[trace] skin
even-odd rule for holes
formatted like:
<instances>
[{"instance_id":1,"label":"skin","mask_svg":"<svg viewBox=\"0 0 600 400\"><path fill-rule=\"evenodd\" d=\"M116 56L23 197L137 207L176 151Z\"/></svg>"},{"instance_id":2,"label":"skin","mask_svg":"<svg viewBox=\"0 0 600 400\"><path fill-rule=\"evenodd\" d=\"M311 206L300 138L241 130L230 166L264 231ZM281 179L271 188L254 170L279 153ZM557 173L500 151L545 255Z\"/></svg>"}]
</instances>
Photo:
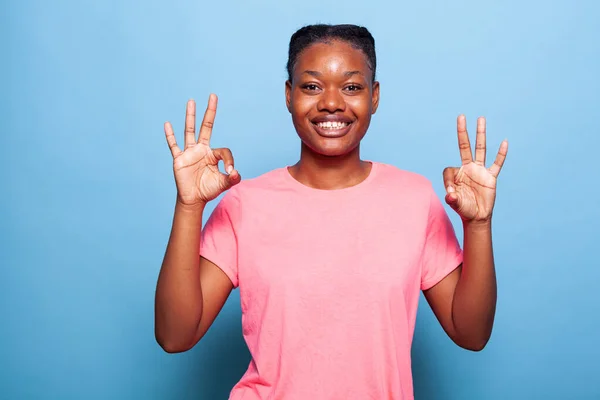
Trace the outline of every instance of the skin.
<instances>
[{"instance_id":1,"label":"skin","mask_svg":"<svg viewBox=\"0 0 600 400\"><path fill-rule=\"evenodd\" d=\"M227 299L233 287L231 281L217 266L205 259L198 256L203 213L207 202L214 199L221 193L239 182L241 178L234 166L234 161L230 149L211 149L210 143L217 105L217 97L211 94L200 129L198 140L195 139L196 106L193 100L188 101L186 112L184 150L178 148L171 123L165 123L166 139L173 157L173 167L177 190L177 196L171 233L159 275L155 297L155 336L157 341L166 352L175 353L189 350L203 337ZM218 166L219 160L224 163L227 174L220 172Z\"/></svg>"},{"instance_id":2,"label":"skin","mask_svg":"<svg viewBox=\"0 0 600 400\"><path fill-rule=\"evenodd\" d=\"M195 137L196 105L191 99L188 103L186 113L184 150L178 148L171 123L165 123L165 134L172 154L177 193L172 230L158 280L155 301L155 337L162 348L169 353L188 351L202 338L222 308L233 288L231 281L216 265L198 255L203 212L207 203L240 181L230 149L212 149L209 144L216 113L217 97L211 94L197 141ZM295 65L292 78L285 86L286 104L302 143L300 161L288 170L294 178L307 186L325 190L333 190L353 186L363 181L370 174L371 164L360 159L360 142L368 130L371 116L376 112L379 101L379 83L374 81L365 55L343 41L312 44L301 53ZM472 157L465 117L461 115L457 120L458 140L462 166L445 168L443 176L447 193L445 200L462 219L464 238L464 262L436 285L423 293L441 325L450 338L461 347L476 351L483 349L490 338L495 314L496 298L496 283L491 234L492 213L495 200L497 178L507 153L508 143L503 141L494 162L489 168L485 168L485 118L478 118L477 126L475 158ZM314 124L327 118L341 120L350 123L343 133L335 137L326 136ZM219 161L224 163L225 174L218 169Z\"/></svg>"},{"instance_id":3,"label":"skin","mask_svg":"<svg viewBox=\"0 0 600 400\"><path fill-rule=\"evenodd\" d=\"M444 183L447 191L445 198L447 203L462 219L464 239L464 259L461 265L436 285L423 293L447 335L458 345L468 350L479 351L485 347L491 335L495 315L497 291L491 232L493 207L495 202L497 178L507 154L508 142L503 141L493 163L489 168L485 168L486 148L486 118L480 117L477 121L476 146L475 159L473 159L464 114L457 118L458 143L462 162L462 167L448 167L443 172Z\"/></svg>"},{"instance_id":4,"label":"skin","mask_svg":"<svg viewBox=\"0 0 600 400\"><path fill-rule=\"evenodd\" d=\"M370 174L371 164L360 160L360 142L368 130L372 114L376 112L379 101L379 82L373 82L371 70L363 53L344 42L335 41L330 43L317 43L302 52L296 63L291 81L286 82L285 88L286 104L291 115L294 126L302 142L300 161L289 170L295 179L308 186L320 189L337 189L357 185ZM319 135L314 126L314 121L331 115L335 115L352 122L350 131L341 138L325 138Z\"/></svg>"}]
</instances>

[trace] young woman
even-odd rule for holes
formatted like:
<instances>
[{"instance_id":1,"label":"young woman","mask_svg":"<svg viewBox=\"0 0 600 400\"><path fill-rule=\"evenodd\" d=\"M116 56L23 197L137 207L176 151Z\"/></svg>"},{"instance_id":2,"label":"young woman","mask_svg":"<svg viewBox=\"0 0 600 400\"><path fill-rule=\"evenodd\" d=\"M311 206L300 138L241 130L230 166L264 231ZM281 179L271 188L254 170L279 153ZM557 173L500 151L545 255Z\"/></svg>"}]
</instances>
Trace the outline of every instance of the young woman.
<instances>
[{"instance_id":1,"label":"young woman","mask_svg":"<svg viewBox=\"0 0 600 400\"><path fill-rule=\"evenodd\" d=\"M445 201L462 217L465 250L460 248L452 226L429 181L414 173L360 158L360 143L379 104L379 84L375 79L376 61L374 40L367 29L351 25L315 25L302 28L291 37L285 90L287 106L302 144L299 163L242 182L229 148L213 149L209 146L218 100L211 94L196 141L195 102L187 102L184 149L178 147L171 124L165 123L166 138L174 159L174 173L178 192L172 230L158 281L156 295L156 339L167 352L183 352L193 347L207 331L234 287L240 289L244 338L252 356L250 367L232 391L230 399L413 399L410 352L419 296L421 289L447 335L459 346L476 351L483 349L491 335L496 303L496 285L491 236L491 221L496 189L496 181L507 152L507 142L503 142L492 166L485 168L486 145L485 119L477 120L475 158L472 154L464 116L459 116L457 122L461 167L444 169ZM228 189L202 230L202 217L206 204ZM219 172L218 162L223 162L226 173Z\"/></svg>"}]
</instances>

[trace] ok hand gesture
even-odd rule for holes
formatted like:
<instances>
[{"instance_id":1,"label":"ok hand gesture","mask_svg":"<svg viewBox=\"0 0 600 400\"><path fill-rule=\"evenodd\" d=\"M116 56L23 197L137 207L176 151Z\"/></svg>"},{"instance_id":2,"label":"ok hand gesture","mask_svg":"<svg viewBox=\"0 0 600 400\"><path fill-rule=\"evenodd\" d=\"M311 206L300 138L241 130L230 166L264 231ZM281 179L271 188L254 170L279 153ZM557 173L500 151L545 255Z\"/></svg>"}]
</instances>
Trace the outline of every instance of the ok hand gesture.
<instances>
[{"instance_id":1,"label":"ok hand gesture","mask_svg":"<svg viewBox=\"0 0 600 400\"><path fill-rule=\"evenodd\" d=\"M186 110L184 151L178 147L171 124L167 121L164 126L167 141L173 157L173 166L178 196L178 201L185 205L191 206L203 204L215 198L234 185L240 182L241 178L238 171L234 169L234 163L231 151L227 148L211 149L209 145L216 113L217 103L217 95L211 94L204 116L197 141L195 137L196 107L194 100L188 101ZM219 159L224 162L226 173L220 172L218 167Z\"/></svg>"},{"instance_id":2,"label":"ok hand gesture","mask_svg":"<svg viewBox=\"0 0 600 400\"><path fill-rule=\"evenodd\" d=\"M469 138L466 127L466 118L461 115L457 120L458 141L462 163L461 168L449 167L443 171L444 182L447 192L445 200L460 216L464 222L490 222L495 200L497 179L506 157L509 143L505 140L501 143L499 151L494 162L489 168L485 168L486 146L486 118L480 117L477 122L475 153L475 160L473 160Z\"/></svg>"}]
</instances>

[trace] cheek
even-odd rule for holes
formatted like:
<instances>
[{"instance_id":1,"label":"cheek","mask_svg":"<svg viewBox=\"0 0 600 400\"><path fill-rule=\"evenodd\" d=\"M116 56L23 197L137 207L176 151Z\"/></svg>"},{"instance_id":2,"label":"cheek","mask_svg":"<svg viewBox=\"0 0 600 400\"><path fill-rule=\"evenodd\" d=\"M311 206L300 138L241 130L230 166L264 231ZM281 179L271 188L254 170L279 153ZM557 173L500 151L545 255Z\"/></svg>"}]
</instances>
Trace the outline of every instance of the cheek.
<instances>
[{"instance_id":1,"label":"cheek","mask_svg":"<svg viewBox=\"0 0 600 400\"><path fill-rule=\"evenodd\" d=\"M298 90L293 93L291 100L291 105L293 109L295 114L304 114L311 110L311 109L315 104L315 96L308 96L300 91Z\"/></svg>"},{"instance_id":2,"label":"cheek","mask_svg":"<svg viewBox=\"0 0 600 400\"><path fill-rule=\"evenodd\" d=\"M356 116L361 119L370 118L372 107L371 96L360 96L360 98L356 97L351 99L346 102Z\"/></svg>"}]
</instances>

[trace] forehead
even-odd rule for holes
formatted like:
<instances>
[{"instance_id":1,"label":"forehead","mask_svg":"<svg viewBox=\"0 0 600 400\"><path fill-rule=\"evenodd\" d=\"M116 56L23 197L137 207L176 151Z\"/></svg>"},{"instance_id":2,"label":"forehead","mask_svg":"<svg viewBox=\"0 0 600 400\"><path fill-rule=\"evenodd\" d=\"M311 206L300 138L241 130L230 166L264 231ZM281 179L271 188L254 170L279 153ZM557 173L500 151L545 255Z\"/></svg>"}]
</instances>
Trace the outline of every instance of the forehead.
<instances>
[{"instance_id":1,"label":"forehead","mask_svg":"<svg viewBox=\"0 0 600 400\"><path fill-rule=\"evenodd\" d=\"M362 72L367 77L370 73L367 57L362 50L354 47L347 42L335 40L325 43L316 43L309 46L300 53L296 62L295 73L301 73L306 70L313 70L321 72L342 73L352 70L353 71L357 70Z\"/></svg>"}]
</instances>

